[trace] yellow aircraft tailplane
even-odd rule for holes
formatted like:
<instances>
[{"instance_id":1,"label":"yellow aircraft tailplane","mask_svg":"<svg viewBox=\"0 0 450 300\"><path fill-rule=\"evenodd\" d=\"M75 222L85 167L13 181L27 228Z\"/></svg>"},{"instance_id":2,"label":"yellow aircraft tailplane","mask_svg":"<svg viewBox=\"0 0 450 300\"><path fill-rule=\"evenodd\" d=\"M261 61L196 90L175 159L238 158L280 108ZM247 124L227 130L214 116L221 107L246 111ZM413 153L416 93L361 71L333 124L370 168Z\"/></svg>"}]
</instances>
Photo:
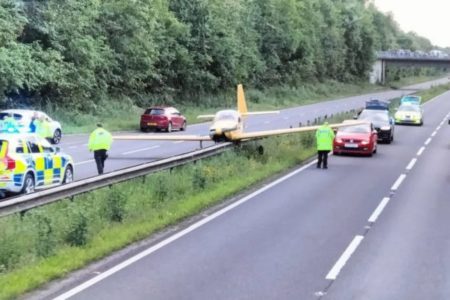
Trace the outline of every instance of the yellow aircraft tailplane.
<instances>
[{"instance_id":1,"label":"yellow aircraft tailplane","mask_svg":"<svg viewBox=\"0 0 450 300\"><path fill-rule=\"evenodd\" d=\"M248 113L247 105L246 102L243 88L242 84L239 84L237 87L237 106L238 112L244 115Z\"/></svg>"},{"instance_id":2,"label":"yellow aircraft tailplane","mask_svg":"<svg viewBox=\"0 0 450 300\"><path fill-rule=\"evenodd\" d=\"M280 113L279 111L268 111L252 112L248 112L246 101L242 84L238 84L237 89L237 107L238 111L242 116L253 115L267 114Z\"/></svg>"}]
</instances>

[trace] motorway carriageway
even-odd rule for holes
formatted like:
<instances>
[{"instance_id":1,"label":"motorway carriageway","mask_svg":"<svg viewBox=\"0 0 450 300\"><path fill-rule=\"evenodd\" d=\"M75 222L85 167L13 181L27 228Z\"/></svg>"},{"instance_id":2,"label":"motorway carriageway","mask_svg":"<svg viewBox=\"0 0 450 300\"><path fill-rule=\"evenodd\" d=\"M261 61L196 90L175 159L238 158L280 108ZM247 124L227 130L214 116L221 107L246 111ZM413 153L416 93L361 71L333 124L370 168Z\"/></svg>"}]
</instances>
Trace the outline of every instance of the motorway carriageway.
<instances>
[{"instance_id":1,"label":"motorway carriageway","mask_svg":"<svg viewBox=\"0 0 450 300\"><path fill-rule=\"evenodd\" d=\"M448 77L438 80L406 87L401 90L387 91L352 97L282 110L280 114L272 115L259 115L247 117L245 131L250 131L297 127L300 122L305 126L308 120L312 122L315 118L363 107L366 101L374 98L382 100L389 100L412 92L416 90L429 88L430 86L449 82ZM114 141L108 159L105 164L105 173L176 155L189 152L200 148L200 144L196 142L170 141L166 142L160 141ZM63 136L60 146L62 150L73 157L75 164L75 180L80 180L97 175L93 154L87 150L88 135L82 134L80 135L69 135ZM195 125L188 125L187 131L181 134L189 134L208 135L209 122ZM213 144L207 142L202 145L206 147ZM156 134L160 133L144 133L145 135ZM135 120L138 127L139 120ZM136 134L142 134L136 130ZM251 102L251 98L246 101Z\"/></svg>"},{"instance_id":2,"label":"motorway carriageway","mask_svg":"<svg viewBox=\"0 0 450 300\"><path fill-rule=\"evenodd\" d=\"M313 162L300 168L254 192L186 227L181 229L114 263L98 263L77 277L54 283L39 293L32 295L31 299L235 299L450 299L450 193L449 148L450 127L447 123L450 107L450 91L424 104L425 125L421 127L411 126L396 126L395 139L391 145L380 145L377 154L372 157L331 156L328 170L316 169Z\"/></svg>"}]
</instances>

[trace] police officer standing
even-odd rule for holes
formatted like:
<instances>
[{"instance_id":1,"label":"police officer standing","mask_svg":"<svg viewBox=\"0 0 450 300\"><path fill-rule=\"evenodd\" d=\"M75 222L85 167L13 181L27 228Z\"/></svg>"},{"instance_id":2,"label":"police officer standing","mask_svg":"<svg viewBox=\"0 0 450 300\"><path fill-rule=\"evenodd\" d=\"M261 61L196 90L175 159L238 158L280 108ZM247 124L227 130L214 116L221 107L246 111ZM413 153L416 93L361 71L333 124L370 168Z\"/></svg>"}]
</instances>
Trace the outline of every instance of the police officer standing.
<instances>
[{"instance_id":1,"label":"police officer standing","mask_svg":"<svg viewBox=\"0 0 450 300\"><path fill-rule=\"evenodd\" d=\"M320 168L322 164L324 169L328 169L327 163L328 157L328 153L332 150L334 137L335 137L334 133L332 129L328 124L328 122L324 122L324 124L317 129L316 133L316 137L318 157L317 168Z\"/></svg>"},{"instance_id":2,"label":"police officer standing","mask_svg":"<svg viewBox=\"0 0 450 300\"><path fill-rule=\"evenodd\" d=\"M90 134L88 146L89 150L94 152L94 158L97 166L98 174L103 174L104 167L104 163L107 157L107 152L110 148L112 143L112 137L110 133L102 127L102 124L98 123L97 128Z\"/></svg>"}]
</instances>

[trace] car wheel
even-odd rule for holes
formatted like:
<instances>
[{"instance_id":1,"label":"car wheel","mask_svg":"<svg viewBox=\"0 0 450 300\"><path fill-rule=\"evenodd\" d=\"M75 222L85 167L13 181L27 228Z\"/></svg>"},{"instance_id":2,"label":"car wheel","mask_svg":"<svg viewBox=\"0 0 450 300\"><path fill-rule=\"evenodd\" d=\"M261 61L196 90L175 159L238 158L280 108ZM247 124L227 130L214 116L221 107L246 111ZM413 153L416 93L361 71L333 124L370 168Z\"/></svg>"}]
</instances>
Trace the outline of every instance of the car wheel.
<instances>
[{"instance_id":1,"label":"car wheel","mask_svg":"<svg viewBox=\"0 0 450 300\"><path fill-rule=\"evenodd\" d=\"M67 166L65 171L63 180L63 184L67 184L68 183L73 182L74 179L72 166L68 165L70 166Z\"/></svg>"},{"instance_id":2,"label":"car wheel","mask_svg":"<svg viewBox=\"0 0 450 300\"><path fill-rule=\"evenodd\" d=\"M373 151L373 154L376 154L377 152L377 148L376 145Z\"/></svg>"},{"instance_id":3,"label":"car wheel","mask_svg":"<svg viewBox=\"0 0 450 300\"><path fill-rule=\"evenodd\" d=\"M23 189L22 187L21 193L26 194L33 193L35 190L35 182L34 177L32 173L27 173L25 177L24 182Z\"/></svg>"},{"instance_id":4,"label":"car wheel","mask_svg":"<svg viewBox=\"0 0 450 300\"><path fill-rule=\"evenodd\" d=\"M56 129L53 135L52 142L54 144L58 144L60 142L61 138L61 131L60 129Z\"/></svg>"},{"instance_id":5,"label":"car wheel","mask_svg":"<svg viewBox=\"0 0 450 300\"><path fill-rule=\"evenodd\" d=\"M172 132L173 126L172 128L172 124L170 121L167 128L167 132L170 132L168 133Z\"/></svg>"},{"instance_id":6,"label":"car wheel","mask_svg":"<svg viewBox=\"0 0 450 300\"><path fill-rule=\"evenodd\" d=\"M181 131L185 131L187 127L187 125L186 121L184 121L182 127L180 129Z\"/></svg>"}]
</instances>

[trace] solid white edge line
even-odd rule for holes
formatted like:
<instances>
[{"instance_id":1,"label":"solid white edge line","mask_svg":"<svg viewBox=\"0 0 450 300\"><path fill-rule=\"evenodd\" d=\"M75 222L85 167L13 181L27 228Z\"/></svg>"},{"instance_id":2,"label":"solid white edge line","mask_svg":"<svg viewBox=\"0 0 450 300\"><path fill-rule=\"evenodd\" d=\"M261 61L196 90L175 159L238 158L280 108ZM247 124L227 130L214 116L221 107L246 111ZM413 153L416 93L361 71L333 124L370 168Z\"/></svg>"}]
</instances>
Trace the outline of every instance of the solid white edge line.
<instances>
[{"instance_id":1,"label":"solid white edge line","mask_svg":"<svg viewBox=\"0 0 450 300\"><path fill-rule=\"evenodd\" d=\"M146 147L148 148L143 148L135 150L124 152L120 154L122 155L126 155L135 153L144 151L154 149L160 147L159 145L154 145L156 146Z\"/></svg>"},{"instance_id":2,"label":"solid white edge line","mask_svg":"<svg viewBox=\"0 0 450 300\"><path fill-rule=\"evenodd\" d=\"M431 141L433 139L429 138L425 141L425 145L428 145Z\"/></svg>"},{"instance_id":3,"label":"solid white edge line","mask_svg":"<svg viewBox=\"0 0 450 300\"><path fill-rule=\"evenodd\" d=\"M89 160L76 163L73 164L76 166L84 164L90 163L96 161L93 159Z\"/></svg>"},{"instance_id":4,"label":"solid white edge line","mask_svg":"<svg viewBox=\"0 0 450 300\"><path fill-rule=\"evenodd\" d=\"M423 151L424 153L425 147L421 147L417 153L417 157L418 156L422 155Z\"/></svg>"},{"instance_id":5,"label":"solid white edge line","mask_svg":"<svg viewBox=\"0 0 450 300\"><path fill-rule=\"evenodd\" d=\"M414 166L417 161L417 158L413 158L410 162L406 168L406 170L411 170Z\"/></svg>"},{"instance_id":6,"label":"solid white edge line","mask_svg":"<svg viewBox=\"0 0 450 300\"><path fill-rule=\"evenodd\" d=\"M184 143L184 141L174 141L173 144L177 144Z\"/></svg>"},{"instance_id":7,"label":"solid white edge line","mask_svg":"<svg viewBox=\"0 0 450 300\"><path fill-rule=\"evenodd\" d=\"M363 236L357 235L352 241L333 267L326 276L327 281L328 280L335 280L343 267L344 267L346 263L364 238Z\"/></svg>"},{"instance_id":8,"label":"solid white edge line","mask_svg":"<svg viewBox=\"0 0 450 300\"><path fill-rule=\"evenodd\" d=\"M372 214L368 220L368 222L373 223L375 223L381 213L390 200L389 196L382 199L382 200L378 206Z\"/></svg>"},{"instance_id":9,"label":"solid white edge line","mask_svg":"<svg viewBox=\"0 0 450 300\"><path fill-rule=\"evenodd\" d=\"M248 201L258 195L288 179L303 171L313 165L317 163L317 159L292 172L254 192L237 201L207 217L195 223L183 230L173 235L151 247L126 260L119 264L98 275L78 286L53 299L56 300L60 300L67 299L75 295L84 290L108 277L158 250L184 236L218 217Z\"/></svg>"},{"instance_id":10,"label":"solid white edge line","mask_svg":"<svg viewBox=\"0 0 450 300\"><path fill-rule=\"evenodd\" d=\"M395 182L391 188L391 190L397 190L402 183L405 178L406 178L406 174L401 174Z\"/></svg>"}]
</instances>

